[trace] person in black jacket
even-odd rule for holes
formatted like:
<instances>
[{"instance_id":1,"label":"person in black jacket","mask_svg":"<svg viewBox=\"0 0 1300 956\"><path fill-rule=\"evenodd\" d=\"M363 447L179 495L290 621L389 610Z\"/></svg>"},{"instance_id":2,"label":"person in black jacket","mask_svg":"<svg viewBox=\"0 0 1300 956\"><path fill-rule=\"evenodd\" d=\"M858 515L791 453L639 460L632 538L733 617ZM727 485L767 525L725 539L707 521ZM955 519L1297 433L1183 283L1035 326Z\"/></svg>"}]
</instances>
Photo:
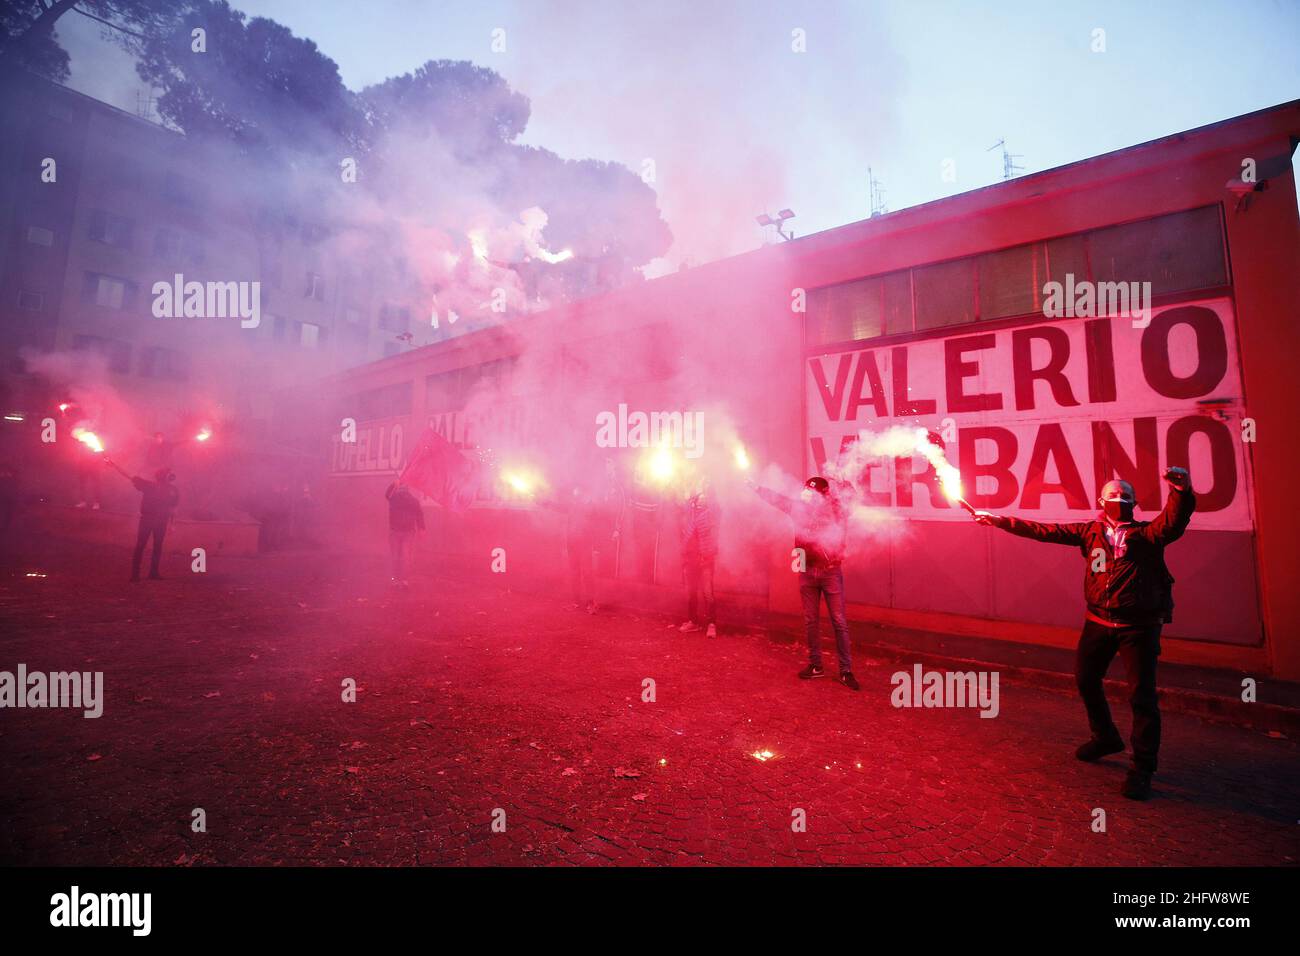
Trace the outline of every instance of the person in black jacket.
<instances>
[{"instance_id":1,"label":"person in black jacket","mask_svg":"<svg viewBox=\"0 0 1300 956\"><path fill-rule=\"evenodd\" d=\"M389 538L393 585L403 588L409 588L409 583L406 576L417 533L425 530L423 511L417 499L402 481L398 480L389 485L385 494L389 507Z\"/></svg>"},{"instance_id":2,"label":"person in black jacket","mask_svg":"<svg viewBox=\"0 0 1300 956\"><path fill-rule=\"evenodd\" d=\"M1124 741L1114 723L1104 695L1103 678L1117 652L1125 664L1133 714L1132 765L1120 792L1128 798L1142 800L1150 796L1151 776L1156 772L1161 726L1155 675L1162 625L1172 620L1172 579L1164 560L1164 548L1184 534L1196 506L1187 470L1172 466L1164 474L1170 489L1164 509L1152 522L1134 520L1135 494L1128 481L1111 480L1103 487L1099 501L1103 511L1093 521L1047 524L977 511L975 520L1027 538L1079 548L1085 560L1084 588L1087 610L1076 656L1076 683L1085 706L1092 736L1075 751L1078 759L1091 762L1124 750Z\"/></svg>"},{"instance_id":3,"label":"person in black jacket","mask_svg":"<svg viewBox=\"0 0 1300 956\"><path fill-rule=\"evenodd\" d=\"M152 481L136 476L131 476L106 457L105 462L131 481L133 485L142 495L137 537L132 559L131 581L137 583L144 550L151 537L153 541L149 580L161 580L159 570L164 538L172 515L179 502L179 495L174 485L175 475L166 467L157 470Z\"/></svg>"}]
</instances>

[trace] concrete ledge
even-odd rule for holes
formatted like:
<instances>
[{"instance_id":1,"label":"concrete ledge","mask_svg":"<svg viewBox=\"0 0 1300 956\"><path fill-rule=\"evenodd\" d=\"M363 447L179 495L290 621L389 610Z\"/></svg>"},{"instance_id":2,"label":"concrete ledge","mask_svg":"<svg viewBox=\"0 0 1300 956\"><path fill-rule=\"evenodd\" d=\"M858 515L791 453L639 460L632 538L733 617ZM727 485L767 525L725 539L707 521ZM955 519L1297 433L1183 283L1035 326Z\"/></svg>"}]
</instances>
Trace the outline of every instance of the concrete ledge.
<instances>
[{"instance_id":1,"label":"concrete ledge","mask_svg":"<svg viewBox=\"0 0 1300 956\"><path fill-rule=\"evenodd\" d=\"M908 665L919 662L928 667L945 670L996 670L1006 679L1075 696L1077 691L1073 674L1073 651L959 635L950 635L879 626L866 629L851 620L850 627L854 647ZM1161 662L1159 679L1161 709L1183 713L1262 732L1300 738L1300 684L1232 671ZM802 640L802 621L787 614L769 621L767 632L788 639ZM1108 696L1127 707L1127 686L1123 679L1108 678L1105 682ZM1241 700L1241 679L1252 676L1256 681L1257 702L1249 704ZM1122 674L1122 664L1117 657L1110 672Z\"/></svg>"}]
</instances>

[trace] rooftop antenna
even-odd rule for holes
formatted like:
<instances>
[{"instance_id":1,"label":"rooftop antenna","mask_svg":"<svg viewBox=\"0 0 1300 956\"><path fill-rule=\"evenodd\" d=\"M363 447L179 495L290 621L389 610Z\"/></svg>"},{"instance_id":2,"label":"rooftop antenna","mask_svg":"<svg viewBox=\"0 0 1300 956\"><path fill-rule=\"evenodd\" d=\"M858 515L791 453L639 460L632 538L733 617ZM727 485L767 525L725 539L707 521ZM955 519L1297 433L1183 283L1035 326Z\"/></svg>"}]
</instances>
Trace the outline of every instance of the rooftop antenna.
<instances>
[{"instance_id":1,"label":"rooftop antenna","mask_svg":"<svg viewBox=\"0 0 1300 956\"><path fill-rule=\"evenodd\" d=\"M151 120L155 111L154 107L155 99L152 89L136 89L136 115L142 119Z\"/></svg>"},{"instance_id":2,"label":"rooftop antenna","mask_svg":"<svg viewBox=\"0 0 1300 956\"><path fill-rule=\"evenodd\" d=\"M764 213L756 217L756 221L761 227L774 226L777 234L784 240L788 241L794 238L793 232L787 233L783 228L785 222L795 217L795 213L789 207L780 210L775 218Z\"/></svg>"},{"instance_id":3,"label":"rooftop antenna","mask_svg":"<svg viewBox=\"0 0 1300 956\"><path fill-rule=\"evenodd\" d=\"M870 213L872 218L887 212L888 210L884 200L884 191L879 180L875 179L872 169L868 166Z\"/></svg>"},{"instance_id":4,"label":"rooftop antenna","mask_svg":"<svg viewBox=\"0 0 1300 956\"><path fill-rule=\"evenodd\" d=\"M1003 181L1012 179L1017 171L1023 171L1024 167L1019 165L1014 162L1015 159L1023 158L1022 154L1012 154L1008 152L1005 139L1003 137L986 151L991 151L995 149L1001 148L1003 164Z\"/></svg>"}]
</instances>

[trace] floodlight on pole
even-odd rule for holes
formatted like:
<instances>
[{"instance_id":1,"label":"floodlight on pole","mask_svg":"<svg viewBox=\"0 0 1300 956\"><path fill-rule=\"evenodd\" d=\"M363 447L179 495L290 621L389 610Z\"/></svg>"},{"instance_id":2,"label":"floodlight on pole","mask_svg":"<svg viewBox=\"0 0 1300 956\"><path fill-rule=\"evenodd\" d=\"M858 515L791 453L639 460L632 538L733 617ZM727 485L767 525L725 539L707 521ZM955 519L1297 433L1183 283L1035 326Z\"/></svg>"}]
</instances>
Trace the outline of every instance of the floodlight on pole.
<instances>
[{"instance_id":1,"label":"floodlight on pole","mask_svg":"<svg viewBox=\"0 0 1300 956\"><path fill-rule=\"evenodd\" d=\"M761 227L773 226L782 239L788 241L794 238L793 233L787 233L782 226L796 215L791 209L785 208L779 211L775 219L765 213L756 217L756 221Z\"/></svg>"}]
</instances>

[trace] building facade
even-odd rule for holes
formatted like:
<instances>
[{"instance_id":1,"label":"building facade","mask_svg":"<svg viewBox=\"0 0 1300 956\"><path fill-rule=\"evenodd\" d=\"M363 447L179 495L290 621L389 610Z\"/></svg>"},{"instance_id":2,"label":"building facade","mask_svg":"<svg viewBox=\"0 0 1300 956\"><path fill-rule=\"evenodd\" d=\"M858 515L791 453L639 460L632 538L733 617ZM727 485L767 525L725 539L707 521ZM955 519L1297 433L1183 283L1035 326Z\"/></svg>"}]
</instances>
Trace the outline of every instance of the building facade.
<instances>
[{"instance_id":1,"label":"building facade","mask_svg":"<svg viewBox=\"0 0 1300 956\"><path fill-rule=\"evenodd\" d=\"M1050 522L1094 515L1100 486L1113 475L1134 483L1140 516L1150 518L1163 502L1162 473L1172 464L1190 468L1200 504L1187 535L1168 550L1177 606L1164 643L1166 659L1300 678L1300 615L1294 547L1300 528L1291 490L1298 461L1287 423L1298 393L1294 365L1300 350L1300 236L1292 158L1300 129L1300 103L1295 102L764 249L445 342L346 373L329 383L341 398L336 417L359 421L359 443L342 442L335 421L327 422L329 494L363 539L382 524L382 492L426 425L467 449L546 442L569 430L591 442L592 414L615 407L728 409L727 428L743 436L754 457L796 477L822 471L859 432L919 426L940 434L973 506ZM890 517L847 564L851 616L904 626L1063 646L1073 645L1082 613L1080 555L980 528L945 497L922 459L898 454L867 461L860 483L872 506ZM463 515L437 515L440 553L476 556L488 542L512 542L523 572L555 569L554 530L539 512L489 495ZM785 536L757 532L748 538L762 558L720 570L719 586L779 612L798 609ZM672 549L647 546L672 538L658 522L608 572L673 587ZM484 394L474 388L485 377L508 381Z\"/></svg>"}]
</instances>

